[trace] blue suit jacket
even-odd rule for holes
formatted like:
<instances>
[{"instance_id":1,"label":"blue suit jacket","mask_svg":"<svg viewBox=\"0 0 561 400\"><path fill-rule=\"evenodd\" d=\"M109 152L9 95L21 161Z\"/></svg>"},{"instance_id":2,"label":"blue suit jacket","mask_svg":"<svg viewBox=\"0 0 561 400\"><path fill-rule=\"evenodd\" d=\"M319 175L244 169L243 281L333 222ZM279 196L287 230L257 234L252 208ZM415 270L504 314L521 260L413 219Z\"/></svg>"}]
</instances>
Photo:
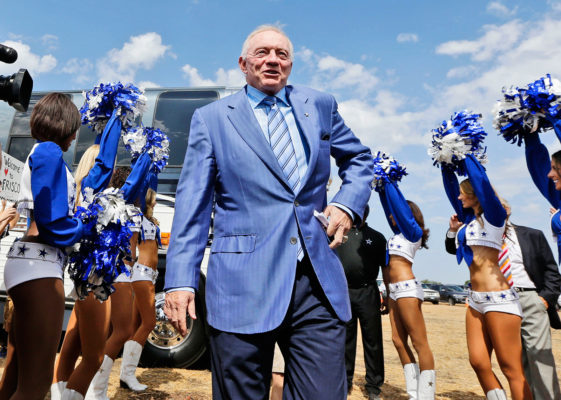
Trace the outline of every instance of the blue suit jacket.
<instances>
[{"instance_id":1,"label":"blue suit jacket","mask_svg":"<svg viewBox=\"0 0 561 400\"><path fill-rule=\"evenodd\" d=\"M337 110L337 104L332 96L308 88L287 86L287 97L292 106L295 119L310 149L309 166L298 193L292 191L270 146L267 142L251 109L244 90L196 110L192 118L188 147L176 195L175 213L168 252L165 283L166 289L186 286L197 287L210 223L213 199L217 202L214 211L214 234L207 274L206 299L208 324L222 331L250 334L269 331L279 326L285 316L291 297L297 262L297 246L294 239L301 233L303 244L322 288L338 317L345 322L351 316L346 279L338 257L328 246L328 240L322 227L313 215L314 210L322 211L326 205L326 187L330 174L330 155L336 159L343 185L332 200L348 207L357 215L362 215L371 193L370 184L373 178L373 164L370 150L361 143L344 123Z\"/></svg>"}]
</instances>

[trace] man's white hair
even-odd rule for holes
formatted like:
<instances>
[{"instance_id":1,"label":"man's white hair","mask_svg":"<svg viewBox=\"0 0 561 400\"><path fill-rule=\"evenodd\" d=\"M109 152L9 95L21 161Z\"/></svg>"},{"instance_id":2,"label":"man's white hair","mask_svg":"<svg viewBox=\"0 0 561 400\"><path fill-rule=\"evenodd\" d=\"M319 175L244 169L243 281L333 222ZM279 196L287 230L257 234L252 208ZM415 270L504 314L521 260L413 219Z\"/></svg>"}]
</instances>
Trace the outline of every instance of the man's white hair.
<instances>
[{"instance_id":1,"label":"man's white hair","mask_svg":"<svg viewBox=\"0 0 561 400\"><path fill-rule=\"evenodd\" d=\"M288 43L288 48L289 54L291 61L293 58L293 46L291 40L283 30L277 26L268 24L263 25L259 26L250 33L247 37L243 44L241 53L241 57L244 59L246 58L248 53L250 40L259 33L269 31L273 31L278 33L282 35L287 39Z\"/></svg>"}]
</instances>

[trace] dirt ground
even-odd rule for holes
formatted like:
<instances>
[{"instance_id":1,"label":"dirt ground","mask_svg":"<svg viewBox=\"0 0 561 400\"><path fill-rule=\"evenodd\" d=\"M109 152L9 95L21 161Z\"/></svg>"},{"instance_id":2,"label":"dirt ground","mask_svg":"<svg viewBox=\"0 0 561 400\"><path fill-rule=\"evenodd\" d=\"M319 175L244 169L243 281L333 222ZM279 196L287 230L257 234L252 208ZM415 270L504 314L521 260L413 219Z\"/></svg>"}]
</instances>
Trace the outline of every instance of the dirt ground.
<instances>
[{"instance_id":1,"label":"dirt ground","mask_svg":"<svg viewBox=\"0 0 561 400\"><path fill-rule=\"evenodd\" d=\"M444 304L436 305L425 303L423 307L430 343L436 361L437 377L436 398L460 400L484 399L483 392L469 364L465 339L465 306L459 305L452 307ZM116 361L111 377L108 394L110 399L120 400L131 399L153 399L196 400L211 399L211 382L210 371L203 369L198 370L153 368L149 369L138 368L137 375L139 381L148 385L150 389L140 394L135 394L127 390L119 388L120 359ZM401 366L396 352L391 341L391 333L388 315L383 317L384 350L385 364L385 382L382 388L382 399L407 399L404 387L404 380ZM362 356L362 345L359 344L353 389L348 399L358 400L368 398L364 389L365 379L364 362ZM552 331L553 347L559 376L561 363L561 331ZM503 385L508 385L494 357L494 370Z\"/></svg>"}]
</instances>

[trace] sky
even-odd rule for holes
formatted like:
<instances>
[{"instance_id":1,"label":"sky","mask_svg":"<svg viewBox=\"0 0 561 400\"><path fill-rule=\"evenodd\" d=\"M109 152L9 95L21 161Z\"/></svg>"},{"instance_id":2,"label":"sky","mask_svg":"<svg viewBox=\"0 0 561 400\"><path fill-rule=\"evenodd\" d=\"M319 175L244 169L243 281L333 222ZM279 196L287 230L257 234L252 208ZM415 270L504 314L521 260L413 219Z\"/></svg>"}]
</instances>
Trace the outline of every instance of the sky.
<instances>
[{"instance_id":1,"label":"sky","mask_svg":"<svg viewBox=\"0 0 561 400\"><path fill-rule=\"evenodd\" d=\"M309 86L333 94L339 103L339 110L346 123L372 152L383 151L391 155L407 168L408 174L399 185L405 197L419 204L431 233L428 250L419 250L413 267L417 278L449 283L462 283L470 277L465 263L457 265L454 257L444 253L444 238L452 208L445 196L438 170L427 154L432 130L454 112L467 108L482 115L487 134L488 174L498 193L510 202L513 210L512 222L544 230L557 260L557 250L549 226L549 207L530 180L525 163L523 148L505 142L492 127L493 107L503 87L523 86L549 73L561 80L561 1L414 1L349 1L345 2L272 0L227 2L198 0L121 2L100 0L78 2L44 0L14 2L0 14L0 43L13 47L20 53L16 64L0 64L0 75L10 75L20 68L27 68L34 78L34 91L89 89L100 82L121 80L145 87L242 86L245 82L237 64L243 40L256 26L267 23L283 27L295 46L294 64L289 83ZM377 193L372 193L369 225L389 237L391 233L380 205ZM557 151L561 146L551 131L540 135L550 151ZM334 193L340 181L335 177L329 193Z\"/></svg>"}]
</instances>

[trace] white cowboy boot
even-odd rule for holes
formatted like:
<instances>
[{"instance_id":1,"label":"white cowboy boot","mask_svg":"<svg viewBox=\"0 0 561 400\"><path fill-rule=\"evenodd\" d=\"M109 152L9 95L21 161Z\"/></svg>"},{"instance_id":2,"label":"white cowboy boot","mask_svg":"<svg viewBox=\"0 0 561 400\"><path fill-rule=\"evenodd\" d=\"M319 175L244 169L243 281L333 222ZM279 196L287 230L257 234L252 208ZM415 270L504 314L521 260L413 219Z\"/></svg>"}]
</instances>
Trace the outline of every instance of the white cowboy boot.
<instances>
[{"instance_id":1,"label":"white cowboy boot","mask_svg":"<svg viewBox=\"0 0 561 400\"><path fill-rule=\"evenodd\" d=\"M61 400L83 400L84 396L80 393L76 391L71 389L65 388L62 394L62 396Z\"/></svg>"},{"instance_id":2,"label":"white cowboy boot","mask_svg":"<svg viewBox=\"0 0 561 400\"><path fill-rule=\"evenodd\" d=\"M406 391L409 396L409 400L418 400L417 394L419 374L420 374L418 364L414 363L406 364L403 367L406 384Z\"/></svg>"},{"instance_id":3,"label":"white cowboy boot","mask_svg":"<svg viewBox=\"0 0 561 400\"><path fill-rule=\"evenodd\" d=\"M101 366L94 377L89 387L85 397L86 400L109 400L107 396L108 382L114 361L109 357L105 355Z\"/></svg>"},{"instance_id":4,"label":"white cowboy boot","mask_svg":"<svg viewBox=\"0 0 561 400\"><path fill-rule=\"evenodd\" d=\"M66 386L67 382L65 381L60 381L52 384L50 389L51 397L52 400L61 400L62 396L62 394Z\"/></svg>"},{"instance_id":5,"label":"white cowboy boot","mask_svg":"<svg viewBox=\"0 0 561 400\"><path fill-rule=\"evenodd\" d=\"M132 340L128 340L124 345L120 375L120 387L127 388L133 391L144 391L148 386L140 383L139 383L135 376L135 371L138 365L138 364L142 350L142 346L138 343Z\"/></svg>"},{"instance_id":6,"label":"white cowboy boot","mask_svg":"<svg viewBox=\"0 0 561 400\"><path fill-rule=\"evenodd\" d=\"M417 394L419 400L434 400L435 396L436 377L435 370L425 370L420 372L420 375L418 381L418 389Z\"/></svg>"},{"instance_id":7,"label":"white cowboy boot","mask_svg":"<svg viewBox=\"0 0 561 400\"><path fill-rule=\"evenodd\" d=\"M489 400L507 400L507 397L505 391L502 389L494 389L487 392L486 398Z\"/></svg>"}]
</instances>

